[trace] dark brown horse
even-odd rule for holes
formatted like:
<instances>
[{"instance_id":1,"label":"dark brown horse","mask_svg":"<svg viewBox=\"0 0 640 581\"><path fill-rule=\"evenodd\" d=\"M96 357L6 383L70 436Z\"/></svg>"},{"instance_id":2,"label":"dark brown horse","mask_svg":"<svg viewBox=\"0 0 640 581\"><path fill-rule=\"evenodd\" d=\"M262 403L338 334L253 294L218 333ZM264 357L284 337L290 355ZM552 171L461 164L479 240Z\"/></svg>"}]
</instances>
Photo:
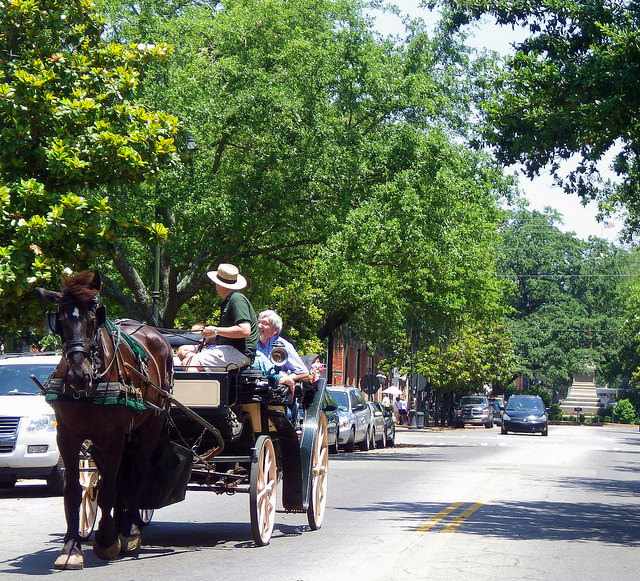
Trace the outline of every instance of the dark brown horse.
<instances>
[{"instance_id":1,"label":"dark brown horse","mask_svg":"<svg viewBox=\"0 0 640 581\"><path fill-rule=\"evenodd\" d=\"M98 297L101 286L99 274L91 272L82 272L65 279L60 293L37 288L40 299L57 304L57 312L51 324L63 340L63 357L53 376L47 397L55 411L57 422L57 441L65 467L64 503L67 528L63 548L54 565L58 569L78 569L83 567L83 558L78 530L81 489L79 482L79 451L85 439L92 442L92 453L102 478L97 499L102 515L95 538L94 551L102 559L115 559L121 552L132 553L140 547L140 530L138 524L139 493L150 474L150 458L158 445L165 423L165 414L157 412L157 408L166 408L166 399L151 384L169 391L173 377L172 350L164 337L154 328L135 321L127 320L115 325L106 320L104 307L100 305ZM139 486L125 492L126 506L122 507L118 501L118 480L125 450L133 460L127 472L135 471L129 482L137 482ZM136 342L127 341L132 335Z\"/></svg>"}]
</instances>

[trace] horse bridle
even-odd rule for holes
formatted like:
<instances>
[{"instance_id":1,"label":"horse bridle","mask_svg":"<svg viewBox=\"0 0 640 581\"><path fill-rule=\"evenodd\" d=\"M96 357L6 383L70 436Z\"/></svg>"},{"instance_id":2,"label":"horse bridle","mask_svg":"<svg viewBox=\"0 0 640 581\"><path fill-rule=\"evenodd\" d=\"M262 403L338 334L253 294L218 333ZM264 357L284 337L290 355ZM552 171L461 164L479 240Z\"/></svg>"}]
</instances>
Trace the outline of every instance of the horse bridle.
<instances>
[{"instance_id":1,"label":"horse bridle","mask_svg":"<svg viewBox=\"0 0 640 581\"><path fill-rule=\"evenodd\" d=\"M103 376L111 366L110 364L102 374L98 373L97 357L100 343L100 330L103 326L106 320L106 308L97 301L95 301L96 307L96 323L92 341L89 339L77 339L65 341L60 320L60 306L57 312L48 314L48 324L51 331L61 337L63 340L62 348L63 356L67 362L67 368L64 379L64 384L67 385L67 376L69 369L69 361L71 356L75 353L82 353L91 363L91 370L89 389L79 390L72 387L72 390L77 397L91 397L96 387L96 380Z\"/></svg>"}]
</instances>

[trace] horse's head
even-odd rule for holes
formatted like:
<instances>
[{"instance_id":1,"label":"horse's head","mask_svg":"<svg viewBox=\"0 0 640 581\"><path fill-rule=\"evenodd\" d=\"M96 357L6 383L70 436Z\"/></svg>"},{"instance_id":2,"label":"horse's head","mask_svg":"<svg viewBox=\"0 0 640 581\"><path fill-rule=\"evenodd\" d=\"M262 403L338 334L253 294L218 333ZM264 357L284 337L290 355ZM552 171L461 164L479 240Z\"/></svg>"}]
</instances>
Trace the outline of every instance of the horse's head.
<instances>
[{"instance_id":1,"label":"horse's head","mask_svg":"<svg viewBox=\"0 0 640 581\"><path fill-rule=\"evenodd\" d=\"M67 365L66 384L75 390L91 390L93 377L92 354L96 349L98 328L105 322L105 308L99 304L98 295L102 285L99 273L85 271L65 278L61 292L50 291L42 288L35 289L42 302L52 302L57 304L57 312L50 315L49 325L53 332L61 336L63 343L63 352Z\"/></svg>"}]
</instances>

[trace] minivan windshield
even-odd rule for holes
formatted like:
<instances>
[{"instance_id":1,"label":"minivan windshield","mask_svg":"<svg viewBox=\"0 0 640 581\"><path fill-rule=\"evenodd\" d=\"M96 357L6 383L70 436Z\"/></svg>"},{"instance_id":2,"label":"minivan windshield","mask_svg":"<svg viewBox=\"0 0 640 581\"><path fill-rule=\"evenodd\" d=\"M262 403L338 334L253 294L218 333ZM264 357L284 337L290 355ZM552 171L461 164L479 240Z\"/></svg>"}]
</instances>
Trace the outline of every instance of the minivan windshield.
<instances>
[{"instance_id":1,"label":"minivan windshield","mask_svg":"<svg viewBox=\"0 0 640 581\"><path fill-rule=\"evenodd\" d=\"M338 409L344 411L348 411L349 409L348 396L347 392L341 391L328 391L338 405Z\"/></svg>"},{"instance_id":2,"label":"minivan windshield","mask_svg":"<svg viewBox=\"0 0 640 581\"><path fill-rule=\"evenodd\" d=\"M37 395L41 393L37 386L30 377L33 373L42 383L46 382L56 366L52 364L19 364L17 365L0 365L0 395Z\"/></svg>"},{"instance_id":3,"label":"minivan windshield","mask_svg":"<svg viewBox=\"0 0 640 581\"><path fill-rule=\"evenodd\" d=\"M486 399L484 397L476 396L465 396L460 399L460 405L464 406L465 405L481 405L486 403Z\"/></svg>"},{"instance_id":4,"label":"minivan windshield","mask_svg":"<svg viewBox=\"0 0 640 581\"><path fill-rule=\"evenodd\" d=\"M507 412L512 411L523 411L544 413L544 406L542 400L537 397L511 397L508 401L506 409Z\"/></svg>"}]
</instances>

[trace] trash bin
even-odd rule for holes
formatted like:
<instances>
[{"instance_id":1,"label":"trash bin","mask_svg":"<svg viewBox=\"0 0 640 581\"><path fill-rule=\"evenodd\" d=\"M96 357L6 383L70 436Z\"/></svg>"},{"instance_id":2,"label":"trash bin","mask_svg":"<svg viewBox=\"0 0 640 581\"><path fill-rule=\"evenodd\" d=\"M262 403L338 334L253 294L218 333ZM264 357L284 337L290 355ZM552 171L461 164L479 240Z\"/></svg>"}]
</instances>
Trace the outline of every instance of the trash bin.
<instances>
[{"instance_id":1,"label":"trash bin","mask_svg":"<svg viewBox=\"0 0 640 581\"><path fill-rule=\"evenodd\" d=\"M414 428L417 427L416 422L416 413L414 410L410 410L409 413L409 426Z\"/></svg>"},{"instance_id":2,"label":"trash bin","mask_svg":"<svg viewBox=\"0 0 640 581\"><path fill-rule=\"evenodd\" d=\"M425 416L424 412L419 412L419 411L415 413L416 417L416 421L415 419L417 429L418 428L424 428L425 418Z\"/></svg>"}]
</instances>

